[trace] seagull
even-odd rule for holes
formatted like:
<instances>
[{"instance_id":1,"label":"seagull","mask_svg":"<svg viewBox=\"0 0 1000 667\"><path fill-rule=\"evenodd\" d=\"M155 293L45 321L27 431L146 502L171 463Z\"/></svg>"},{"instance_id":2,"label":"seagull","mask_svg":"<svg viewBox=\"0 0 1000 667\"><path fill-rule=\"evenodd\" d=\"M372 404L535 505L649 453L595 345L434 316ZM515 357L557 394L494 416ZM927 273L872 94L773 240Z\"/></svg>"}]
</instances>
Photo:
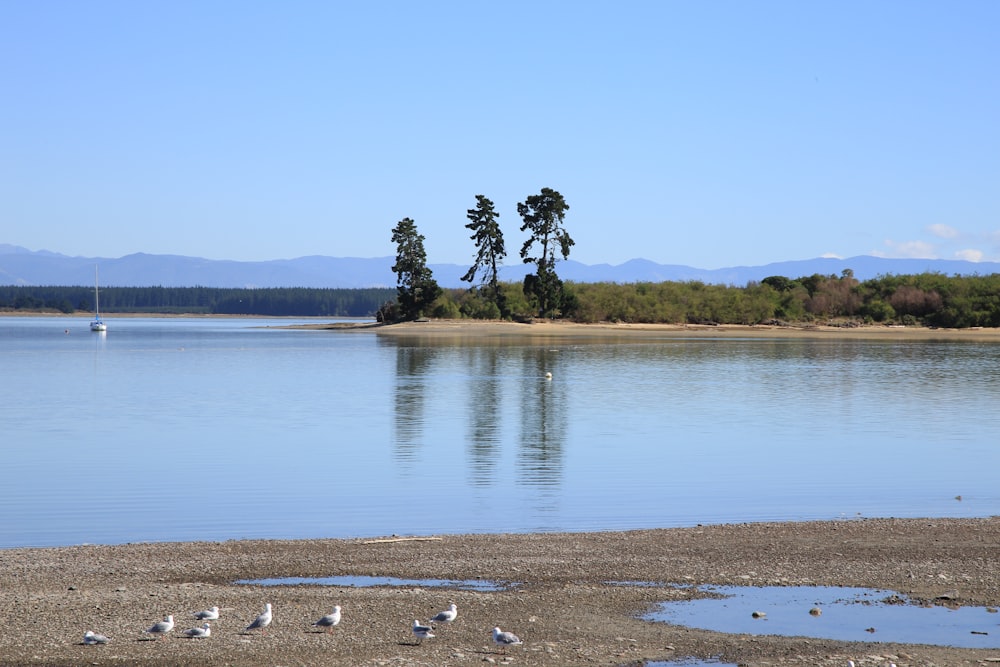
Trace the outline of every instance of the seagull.
<instances>
[{"instance_id":1,"label":"seagull","mask_svg":"<svg viewBox=\"0 0 1000 667\"><path fill-rule=\"evenodd\" d=\"M111 640L107 636L87 630L83 639L83 643L88 645L105 644Z\"/></svg>"},{"instance_id":2,"label":"seagull","mask_svg":"<svg viewBox=\"0 0 1000 667\"><path fill-rule=\"evenodd\" d=\"M260 627L263 635L265 632L265 628L272 622L272 605L268 602L265 606L265 610L244 630L249 631Z\"/></svg>"},{"instance_id":3,"label":"seagull","mask_svg":"<svg viewBox=\"0 0 1000 667\"><path fill-rule=\"evenodd\" d=\"M494 643L505 651L507 646L520 645L523 643L517 636L510 632L502 632L499 627L494 627L492 632Z\"/></svg>"},{"instance_id":4,"label":"seagull","mask_svg":"<svg viewBox=\"0 0 1000 667\"><path fill-rule=\"evenodd\" d=\"M426 638L432 638L436 636L432 632L432 628L421 624L418 620L414 620L412 630L413 634L418 639L417 644L422 643L422 640Z\"/></svg>"},{"instance_id":5,"label":"seagull","mask_svg":"<svg viewBox=\"0 0 1000 667\"><path fill-rule=\"evenodd\" d=\"M173 629L174 625L173 615L168 615L164 620L156 623L144 632L151 634L165 636Z\"/></svg>"},{"instance_id":6,"label":"seagull","mask_svg":"<svg viewBox=\"0 0 1000 667\"><path fill-rule=\"evenodd\" d=\"M211 635L210 624L207 622L200 627L192 628L184 631L184 635L191 638L207 638Z\"/></svg>"},{"instance_id":7,"label":"seagull","mask_svg":"<svg viewBox=\"0 0 1000 667\"><path fill-rule=\"evenodd\" d=\"M218 606L214 606L209 609L196 612L192 615L197 619L206 621L217 620L220 618Z\"/></svg>"},{"instance_id":8,"label":"seagull","mask_svg":"<svg viewBox=\"0 0 1000 667\"><path fill-rule=\"evenodd\" d=\"M341 607L337 604L333 609L332 613L325 615L311 625L323 628L332 633L333 627L339 624L341 617Z\"/></svg>"},{"instance_id":9,"label":"seagull","mask_svg":"<svg viewBox=\"0 0 1000 667\"><path fill-rule=\"evenodd\" d=\"M450 624L457 618L457 605L453 603L449 605L449 609L440 612L429 620L429 623L437 623Z\"/></svg>"}]
</instances>

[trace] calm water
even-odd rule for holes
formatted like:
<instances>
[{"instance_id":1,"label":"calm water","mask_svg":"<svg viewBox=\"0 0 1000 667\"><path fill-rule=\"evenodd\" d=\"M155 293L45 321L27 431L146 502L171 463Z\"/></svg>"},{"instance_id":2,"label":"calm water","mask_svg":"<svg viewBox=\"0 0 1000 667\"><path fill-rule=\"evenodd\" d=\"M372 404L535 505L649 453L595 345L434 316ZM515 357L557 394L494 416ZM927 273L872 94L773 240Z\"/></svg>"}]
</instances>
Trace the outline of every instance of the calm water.
<instances>
[{"instance_id":1,"label":"calm water","mask_svg":"<svg viewBox=\"0 0 1000 667\"><path fill-rule=\"evenodd\" d=\"M625 529L729 522L895 516L954 517L1000 515L1000 344L783 340L542 341L499 344L415 343L373 335L261 328L288 320L110 319L108 335L91 334L84 319L0 317L0 416L3 458L0 462L0 546L249 538L347 537L372 535Z\"/></svg>"}]
</instances>

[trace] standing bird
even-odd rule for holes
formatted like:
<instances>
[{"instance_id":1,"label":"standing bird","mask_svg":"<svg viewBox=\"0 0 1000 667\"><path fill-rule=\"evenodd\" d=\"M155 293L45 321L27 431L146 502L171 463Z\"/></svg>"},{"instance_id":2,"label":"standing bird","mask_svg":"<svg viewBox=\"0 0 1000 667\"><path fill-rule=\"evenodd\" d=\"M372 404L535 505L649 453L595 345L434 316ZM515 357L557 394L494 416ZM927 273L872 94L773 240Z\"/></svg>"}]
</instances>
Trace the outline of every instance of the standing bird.
<instances>
[{"instance_id":1,"label":"standing bird","mask_svg":"<svg viewBox=\"0 0 1000 667\"><path fill-rule=\"evenodd\" d=\"M200 627L192 628L184 631L184 635L190 638L207 638L211 635L210 624L207 622Z\"/></svg>"},{"instance_id":2,"label":"standing bird","mask_svg":"<svg viewBox=\"0 0 1000 667\"><path fill-rule=\"evenodd\" d=\"M440 612L429 620L431 624L435 623L450 624L457 618L457 604L451 603L448 609Z\"/></svg>"},{"instance_id":3,"label":"standing bird","mask_svg":"<svg viewBox=\"0 0 1000 667\"><path fill-rule=\"evenodd\" d=\"M331 633L334 626L338 625L341 619L341 607L337 604L333 609L332 613L325 615L311 625L322 628Z\"/></svg>"},{"instance_id":4,"label":"standing bird","mask_svg":"<svg viewBox=\"0 0 1000 667\"><path fill-rule=\"evenodd\" d=\"M272 605L266 602L265 609L245 630L247 632L257 628L261 629L262 634L264 634L266 627L272 622Z\"/></svg>"},{"instance_id":5,"label":"standing bird","mask_svg":"<svg viewBox=\"0 0 1000 667\"><path fill-rule=\"evenodd\" d=\"M196 619L206 621L217 620L220 618L218 606L214 606L209 609L196 612L193 615Z\"/></svg>"},{"instance_id":6,"label":"standing bird","mask_svg":"<svg viewBox=\"0 0 1000 667\"><path fill-rule=\"evenodd\" d=\"M517 636L510 632L502 632L499 627L494 627L492 633L494 643L505 651L508 646L519 645L523 643Z\"/></svg>"},{"instance_id":7,"label":"standing bird","mask_svg":"<svg viewBox=\"0 0 1000 667\"><path fill-rule=\"evenodd\" d=\"M174 626L173 615L168 615L164 620L156 623L145 631L145 632L150 634L164 636L171 632Z\"/></svg>"},{"instance_id":8,"label":"standing bird","mask_svg":"<svg viewBox=\"0 0 1000 667\"><path fill-rule=\"evenodd\" d=\"M422 640L426 638L432 638L436 636L432 632L432 627L423 625L418 620L414 620L412 628L413 635L416 637L418 644L422 643Z\"/></svg>"},{"instance_id":9,"label":"standing bird","mask_svg":"<svg viewBox=\"0 0 1000 667\"><path fill-rule=\"evenodd\" d=\"M85 634L83 640L84 644L88 645L107 644L110 640L107 636L88 630Z\"/></svg>"}]
</instances>

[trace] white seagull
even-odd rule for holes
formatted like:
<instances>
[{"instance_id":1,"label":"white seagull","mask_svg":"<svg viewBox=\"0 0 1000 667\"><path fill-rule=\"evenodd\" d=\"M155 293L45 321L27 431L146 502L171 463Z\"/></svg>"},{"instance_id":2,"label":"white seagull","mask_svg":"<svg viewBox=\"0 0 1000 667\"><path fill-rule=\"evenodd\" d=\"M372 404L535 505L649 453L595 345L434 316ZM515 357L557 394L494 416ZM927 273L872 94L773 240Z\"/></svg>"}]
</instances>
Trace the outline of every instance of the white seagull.
<instances>
[{"instance_id":1,"label":"white seagull","mask_svg":"<svg viewBox=\"0 0 1000 667\"><path fill-rule=\"evenodd\" d=\"M517 636L510 632L502 632L499 627L494 627L492 633L494 643L505 651L508 646L519 645L523 643Z\"/></svg>"},{"instance_id":2,"label":"white seagull","mask_svg":"<svg viewBox=\"0 0 1000 667\"><path fill-rule=\"evenodd\" d=\"M209 609L196 612L193 615L195 619L206 621L217 620L220 618L218 606L214 606Z\"/></svg>"},{"instance_id":3,"label":"white seagull","mask_svg":"<svg viewBox=\"0 0 1000 667\"><path fill-rule=\"evenodd\" d=\"M413 635L416 637L418 645L423 639L436 637L432 632L432 628L421 624L418 620L414 620L412 628Z\"/></svg>"},{"instance_id":4,"label":"white seagull","mask_svg":"<svg viewBox=\"0 0 1000 667\"><path fill-rule=\"evenodd\" d=\"M333 627L339 624L341 617L341 607L337 605L333 607L332 613L325 615L311 625L323 628L332 633Z\"/></svg>"},{"instance_id":5,"label":"white seagull","mask_svg":"<svg viewBox=\"0 0 1000 667\"><path fill-rule=\"evenodd\" d=\"M84 634L83 643L89 645L106 644L111 640L106 636L89 630Z\"/></svg>"},{"instance_id":6,"label":"white seagull","mask_svg":"<svg viewBox=\"0 0 1000 667\"><path fill-rule=\"evenodd\" d=\"M249 631L259 628L264 634L266 627L272 622L272 605L268 602L265 606L265 610L244 630Z\"/></svg>"},{"instance_id":7,"label":"white seagull","mask_svg":"<svg viewBox=\"0 0 1000 667\"><path fill-rule=\"evenodd\" d=\"M448 609L440 612L429 620L430 623L437 623L450 624L457 618L457 606L453 602Z\"/></svg>"},{"instance_id":8,"label":"white seagull","mask_svg":"<svg viewBox=\"0 0 1000 667\"><path fill-rule=\"evenodd\" d=\"M164 620L156 623L145 631L145 632L150 634L164 636L171 632L174 626L173 615L168 615Z\"/></svg>"},{"instance_id":9,"label":"white seagull","mask_svg":"<svg viewBox=\"0 0 1000 667\"><path fill-rule=\"evenodd\" d=\"M202 626L189 629L184 631L184 635L191 638L207 638L211 635L210 624L206 621Z\"/></svg>"}]
</instances>

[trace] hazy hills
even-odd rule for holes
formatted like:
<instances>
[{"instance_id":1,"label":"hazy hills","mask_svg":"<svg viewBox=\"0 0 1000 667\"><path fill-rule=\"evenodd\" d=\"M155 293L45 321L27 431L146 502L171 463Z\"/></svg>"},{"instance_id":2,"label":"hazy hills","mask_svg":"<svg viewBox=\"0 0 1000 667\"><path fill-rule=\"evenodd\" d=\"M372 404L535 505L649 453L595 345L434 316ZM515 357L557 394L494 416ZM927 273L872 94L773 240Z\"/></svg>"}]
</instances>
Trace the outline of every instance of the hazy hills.
<instances>
[{"instance_id":1,"label":"hazy hills","mask_svg":"<svg viewBox=\"0 0 1000 667\"><path fill-rule=\"evenodd\" d=\"M47 251L31 251L14 245L0 244L0 285L89 285L93 283L95 265L99 266L101 286L228 287L296 287L341 288L395 287L397 277L391 270L395 257L357 258L310 256L293 259L247 262L139 253L117 258L72 257ZM911 274L934 272L950 275L1000 274L1000 263L921 259L890 259L871 256L857 256L844 259L826 258L781 262L758 266L742 266L719 269L700 269L688 266L659 264L643 259L634 259L619 265L602 264L586 265L572 260L558 263L557 271L561 279L578 282L620 282L701 281L707 283L741 285L775 275L795 278L814 274L837 275L849 268L860 281L886 274ZM460 279L470 265L431 264L435 279L444 287L468 287ZM515 263L516 256L501 271L501 279L519 282L532 266Z\"/></svg>"}]
</instances>

